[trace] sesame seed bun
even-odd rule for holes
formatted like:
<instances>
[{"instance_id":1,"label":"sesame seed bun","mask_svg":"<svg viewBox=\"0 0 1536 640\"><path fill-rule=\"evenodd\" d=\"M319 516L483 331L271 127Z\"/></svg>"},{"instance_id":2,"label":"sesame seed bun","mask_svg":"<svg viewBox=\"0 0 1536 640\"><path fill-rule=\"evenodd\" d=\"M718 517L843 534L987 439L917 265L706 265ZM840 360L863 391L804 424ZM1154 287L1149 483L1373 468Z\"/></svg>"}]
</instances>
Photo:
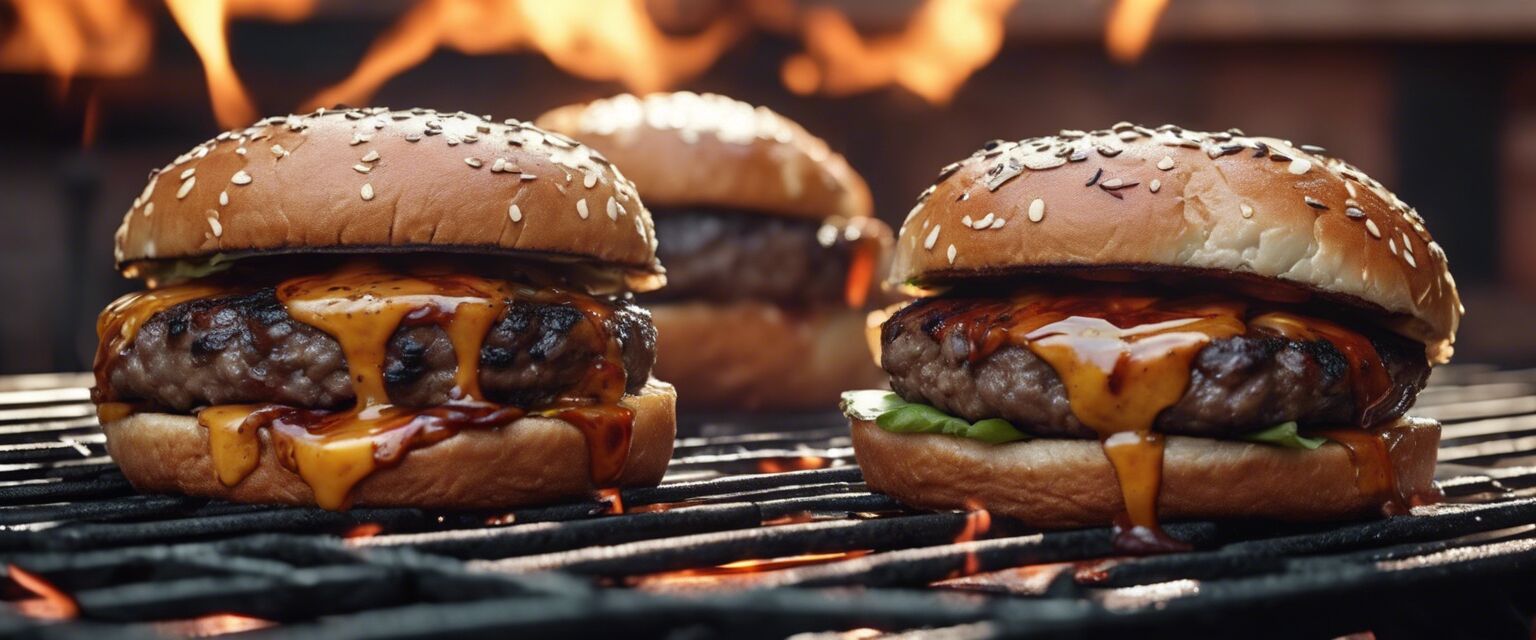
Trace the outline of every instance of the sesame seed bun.
<instances>
[{"instance_id":1,"label":"sesame seed bun","mask_svg":"<svg viewBox=\"0 0 1536 640\"><path fill-rule=\"evenodd\" d=\"M819 220L832 216L871 216L872 203L867 186L840 155L830 150L825 142L767 107L756 107L721 95L682 92L653 94L640 98L629 94L556 109L537 118L539 126L569 135L603 152L627 172L653 207L708 206Z\"/></svg>"},{"instance_id":2,"label":"sesame seed bun","mask_svg":"<svg viewBox=\"0 0 1536 640\"><path fill-rule=\"evenodd\" d=\"M923 192L902 227L891 273L892 281L936 286L979 275L1110 267L1134 270L1172 270L1280 281L1376 312L1386 326L1423 343L1432 361L1447 361L1463 309L1443 251L1425 229L1421 216L1375 180L1319 148L1242 134L1194 132L1167 125L1154 130L1122 122L1108 131L1064 131L1059 135L1012 142L994 141L971 156L942 169L938 183Z\"/></svg>"},{"instance_id":3,"label":"sesame seed bun","mask_svg":"<svg viewBox=\"0 0 1536 640\"><path fill-rule=\"evenodd\" d=\"M578 428L558 419L531 416L494 429L466 429L440 442L408 452L396 465L377 469L351 489L352 505L433 508L501 508L553 502L592 494L586 441ZM259 431L260 455L257 467L234 487L227 487L217 479L209 452L208 432L193 416L141 412L103 425L109 453L135 488L143 492L184 494L253 503L274 503L315 506L314 492L298 474L280 465L266 428ZM671 455L675 434L675 392L670 385L653 381L638 394L625 397L621 404L635 411L630 452L618 486L654 486L661 480Z\"/></svg>"},{"instance_id":4,"label":"sesame seed bun","mask_svg":"<svg viewBox=\"0 0 1536 640\"><path fill-rule=\"evenodd\" d=\"M1097 440L1042 439L997 445L946 435L889 433L870 421L854 419L851 439L868 487L915 506L940 509L965 508L976 500L993 513L1018 519L1032 526L1047 529L1105 525L1123 510L1123 501L1114 471ZM1345 446L1331 442L1315 450L1301 450L1237 441L1171 436L1166 441L1157 511L1162 518L1220 518L1249 517L1301 521L1330 520L1379 513L1385 498L1362 493L1357 482L1357 468ZM1389 455L1399 492L1407 497L1430 495L1441 426L1430 419L1406 418L1380 428L1391 430Z\"/></svg>"},{"instance_id":5,"label":"sesame seed bun","mask_svg":"<svg viewBox=\"0 0 1536 640\"><path fill-rule=\"evenodd\" d=\"M553 258L589 261L625 270L638 290L660 285L653 223L630 182L598 153L565 137L511 119L500 124L472 114L370 109L319 110L310 114L265 119L245 129L222 133L155 171L116 232L116 263L131 274L145 262L287 252L450 251L515 252Z\"/></svg>"},{"instance_id":6,"label":"sesame seed bun","mask_svg":"<svg viewBox=\"0 0 1536 640\"><path fill-rule=\"evenodd\" d=\"M840 392L850 388L884 388L887 377L869 354L863 310L834 306L790 310L767 302L741 301L730 303L700 302L651 304L650 309L658 333L656 374L681 388L681 405L688 410L823 410L836 406Z\"/></svg>"}]
</instances>

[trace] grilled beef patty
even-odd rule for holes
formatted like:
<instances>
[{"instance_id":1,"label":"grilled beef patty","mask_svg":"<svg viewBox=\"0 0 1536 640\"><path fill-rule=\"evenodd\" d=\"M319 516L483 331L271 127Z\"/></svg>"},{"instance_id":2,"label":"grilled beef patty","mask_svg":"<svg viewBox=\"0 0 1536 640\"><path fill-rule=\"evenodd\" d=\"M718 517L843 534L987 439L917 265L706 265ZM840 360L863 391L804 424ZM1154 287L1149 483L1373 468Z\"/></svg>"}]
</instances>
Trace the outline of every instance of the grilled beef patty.
<instances>
[{"instance_id":1,"label":"grilled beef patty","mask_svg":"<svg viewBox=\"0 0 1536 640\"><path fill-rule=\"evenodd\" d=\"M215 404L274 403L309 408L341 408L355 399L341 345L325 332L293 319L270 287L250 293L222 295L185 302L155 314L141 327L130 346L113 363L107 377L115 400L145 401L177 412ZM528 408L549 402L587 376L596 359L603 355L606 343L597 339L580 309L566 305L515 300L491 330L480 352L480 385L489 400ZM446 403L457 365L451 344L443 330L435 325L402 326L389 341L383 372L392 402L416 408ZM648 379L655 357L655 330L648 312L626 299L605 299L613 312L606 321L608 333L620 343L629 392L637 391Z\"/></svg>"},{"instance_id":2,"label":"grilled beef patty","mask_svg":"<svg viewBox=\"0 0 1536 640\"><path fill-rule=\"evenodd\" d=\"M654 210L658 257L667 269L668 286L641 298L647 302L690 300L730 301L757 300L789 305L841 301L852 254L850 244L836 242L826 247L816 238L821 222L746 212L688 209Z\"/></svg>"},{"instance_id":3,"label":"grilled beef patty","mask_svg":"<svg viewBox=\"0 0 1536 640\"><path fill-rule=\"evenodd\" d=\"M1355 424L1356 410L1344 354L1327 340L1299 341L1252 329L1245 334L1211 341L1195 356L1188 387L1180 400L1160 413L1153 427L1159 432L1208 437L1230 437L1295 420L1303 426L1338 427ZM968 301L939 298L917 302L895 314L882 328L882 366L891 376L892 389L907 400L924 403L972 421L1001 417L1025 432L1044 437L1093 438L1098 436L1072 413L1063 383L1052 366L1024 347L1006 344L975 364L967 362L970 346L958 330L942 337L931 331L937 316L962 311ZM1425 384L1430 370L1422 346L1394 334L1364 331L1375 347L1391 378L1391 391L1360 422L1374 424L1402 415Z\"/></svg>"}]
</instances>

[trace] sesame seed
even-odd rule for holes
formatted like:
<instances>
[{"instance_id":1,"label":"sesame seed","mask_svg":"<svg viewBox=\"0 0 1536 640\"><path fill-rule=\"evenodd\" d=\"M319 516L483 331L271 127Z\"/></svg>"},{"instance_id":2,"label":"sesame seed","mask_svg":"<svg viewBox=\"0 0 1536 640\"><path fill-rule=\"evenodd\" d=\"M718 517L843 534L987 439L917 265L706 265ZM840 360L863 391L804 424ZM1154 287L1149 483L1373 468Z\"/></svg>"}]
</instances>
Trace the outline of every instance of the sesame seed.
<instances>
[{"instance_id":1,"label":"sesame seed","mask_svg":"<svg viewBox=\"0 0 1536 640\"><path fill-rule=\"evenodd\" d=\"M1288 166L1289 173L1296 175L1301 175L1306 173L1311 169L1312 163L1308 160L1301 158L1297 158L1292 160Z\"/></svg>"},{"instance_id":2,"label":"sesame seed","mask_svg":"<svg viewBox=\"0 0 1536 640\"><path fill-rule=\"evenodd\" d=\"M584 172L583 185L585 188L590 189L596 185L598 177L596 173L588 173Z\"/></svg>"},{"instance_id":3,"label":"sesame seed","mask_svg":"<svg viewBox=\"0 0 1536 640\"><path fill-rule=\"evenodd\" d=\"M191 177L181 184L176 194L177 199L182 199L186 197L193 187L196 181L196 177Z\"/></svg>"},{"instance_id":4,"label":"sesame seed","mask_svg":"<svg viewBox=\"0 0 1536 640\"><path fill-rule=\"evenodd\" d=\"M522 213L519 206L516 204L510 204L508 211L508 215L513 223L520 222L522 218Z\"/></svg>"},{"instance_id":5,"label":"sesame seed","mask_svg":"<svg viewBox=\"0 0 1536 640\"><path fill-rule=\"evenodd\" d=\"M252 178L249 174L242 170L232 175L231 180L232 183L238 185L246 185L252 183Z\"/></svg>"},{"instance_id":6,"label":"sesame seed","mask_svg":"<svg viewBox=\"0 0 1536 640\"><path fill-rule=\"evenodd\" d=\"M1038 223L1043 219L1045 212L1045 204L1043 199L1037 198L1031 201L1028 207L1027 216L1030 221Z\"/></svg>"},{"instance_id":7,"label":"sesame seed","mask_svg":"<svg viewBox=\"0 0 1536 640\"><path fill-rule=\"evenodd\" d=\"M236 155L245 156L247 152L246 148L242 147L238 147L235 151Z\"/></svg>"},{"instance_id":8,"label":"sesame seed","mask_svg":"<svg viewBox=\"0 0 1536 640\"><path fill-rule=\"evenodd\" d=\"M499 172L503 171L506 167L507 163L505 159L497 157L493 163L491 169L492 172Z\"/></svg>"},{"instance_id":9,"label":"sesame seed","mask_svg":"<svg viewBox=\"0 0 1536 640\"><path fill-rule=\"evenodd\" d=\"M1171 170L1175 165L1174 160L1169 156L1165 156L1161 159L1160 159L1156 165L1158 169L1165 171Z\"/></svg>"},{"instance_id":10,"label":"sesame seed","mask_svg":"<svg viewBox=\"0 0 1536 640\"><path fill-rule=\"evenodd\" d=\"M354 170L360 173L367 174L371 172L372 167L362 164L357 164L353 166Z\"/></svg>"},{"instance_id":11,"label":"sesame seed","mask_svg":"<svg viewBox=\"0 0 1536 640\"><path fill-rule=\"evenodd\" d=\"M227 190L225 191L221 191L218 199L220 206L228 206L229 198Z\"/></svg>"},{"instance_id":12,"label":"sesame seed","mask_svg":"<svg viewBox=\"0 0 1536 640\"><path fill-rule=\"evenodd\" d=\"M607 199L606 206L606 210L608 217L612 220L617 220L619 212L619 208L615 199L611 196Z\"/></svg>"},{"instance_id":13,"label":"sesame seed","mask_svg":"<svg viewBox=\"0 0 1536 640\"><path fill-rule=\"evenodd\" d=\"M973 227L973 218L969 215L965 215L962 219L962 224L968 227Z\"/></svg>"},{"instance_id":14,"label":"sesame seed","mask_svg":"<svg viewBox=\"0 0 1536 640\"><path fill-rule=\"evenodd\" d=\"M372 136L361 134L355 134L349 144L355 146L370 141ZM408 134L407 139L411 138Z\"/></svg>"},{"instance_id":15,"label":"sesame seed","mask_svg":"<svg viewBox=\"0 0 1536 640\"><path fill-rule=\"evenodd\" d=\"M1357 219L1366 217L1363 210L1357 207L1347 207L1345 210L1345 215L1350 218Z\"/></svg>"},{"instance_id":16,"label":"sesame seed","mask_svg":"<svg viewBox=\"0 0 1536 640\"><path fill-rule=\"evenodd\" d=\"M538 177L534 174L522 173L519 179L522 181L530 181L534 180Z\"/></svg>"},{"instance_id":17,"label":"sesame seed","mask_svg":"<svg viewBox=\"0 0 1536 640\"><path fill-rule=\"evenodd\" d=\"M935 244L941 228L941 225L935 225L925 238L923 244L924 250L931 250Z\"/></svg>"},{"instance_id":18,"label":"sesame seed","mask_svg":"<svg viewBox=\"0 0 1536 640\"><path fill-rule=\"evenodd\" d=\"M1240 210L1242 217L1247 218L1252 218L1254 214L1254 209L1249 205L1245 203L1240 203Z\"/></svg>"},{"instance_id":19,"label":"sesame seed","mask_svg":"<svg viewBox=\"0 0 1536 640\"><path fill-rule=\"evenodd\" d=\"M993 221L990 227L992 229L999 229L1003 227L1006 221L1006 220L1000 217Z\"/></svg>"},{"instance_id":20,"label":"sesame seed","mask_svg":"<svg viewBox=\"0 0 1536 640\"><path fill-rule=\"evenodd\" d=\"M361 158L361 161L365 163L370 163L375 162L379 160L380 156L377 150L371 150Z\"/></svg>"},{"instance_id":21,"label":"sesame seed","mask_svg":"<svg viewBox=\"0 0 1536 640\"><path fill-rule=\"evenodd\" d=\"M1155 193L1159 192L1161 187L1161 183L1159 179L1152 179L1149 184L1149 188L1150 192Z\"/></svg>"},{"instance_id":22,"label":"sesame seed","mask_svg":"<svg viewBox=\"0 0 1536 640\"><path fill-rule=\"evenodd\" d=\"M1398 251L1395 239L1389 237L1389 251L1394 255L1398 255Z\"/></svg>"},{"instance_id":23,"label":"sesame seed","mask_svg":"<svg viewBox=\"0 0 1536 640\"><path fill-rule=\"evenodd\" d=\"M1365 225L1371 236L1379 239L1381 235L1379 228L1373 220L1367 219Z\"/></svg>"},{"instance_id":24,"label":"sesame seed","mask_svg":"<svg viewBox=\"0 0 1536 640\"><path fill-rule=\"evenodd\" d=\"M409 133L404 136L405 140L409 142L417 142L422 139L421 134L417 133Z\"/></svg>"},{"instance_id":25,"label":"sesame seed","mask_svg":"<svg viewBox=\"0 0 1536 640\"><path fill-rule=\"evenodd\" d=\"M360 192L362 199L366 201L371 201L374 197L374 190L370 183L366 183L362 185Z\"/></svg>"},{"instance_id":26,"label":"sesame seed","mask_svg":"<svg viewBox=\"0 0 1536 640\"><path fill-rule=\"evenodd\" d=\"M287 151L279 144L273 144L270 148L270 150L275 156L280 157L287 155Z\"/></svg>"},{"instance_id":27,"label":"sesame seed","mask_svg":"<svg viewBox=\"0 0 1536 640\"><path fill-rule=\"evenodd\" d=\"M214 237L221 237L222 233L222 226L215 216L210 216L206 218Z\"/></svg>"},{"instance_id":28,"label":"sesame seed","mask_svg":"<svg viewBox=\"0 0 1536 640\"><path fill-rule=\"evenodd\" d=\"M1416 259L1411 251L1405 251L1402 255L1403 259L1412 267L1417 267Z\"/></svg>"},{"instance_id":29,"label":"sesame seed","mask_svg":"<svg viewBox=\"0 0 1536 640\"><path fill-rule=\"evenodd\" d=\"M1346 190L1351 198L1359 197L1358 196L1356 188L1352 182L1344 182Z\"/></svg>"},{"instance_id":30,"label":"sesame seed","mask_svg":"<svg viewBox=\"0 0 1536 640\"><path fill-rule=\"evenodd\" d=\"M478 158L468 157L463 160L469 166L477 169L483 166L483 163Z\"/></svg>"},{"instance_id":31,"label":"sesame seed","mask_svg":"<svg viewBox=\"0 0 1536 640\"><path fill-rule=\"evenodd\" d=\"M144 217L150 217L152 214L155 206L153 202L144 205L143 214Z\"/></svg>"},{"instance_id":32,"label":"sesame seed","mask_svg":"<svg viewBox=\"0 0 1536 640\"><path fill-rule=\"evenodd\" d=\"M188 168L180 174L180 179L185 180L192 177L197 169L194 168Z\"/></svg>"},{"instance_id":33,"label":"sesame seed","mask_svg":"<svg viewBox=\"0 0 1536 640\"><path fill-rule=\"evenodd\" d=\"M954 264L956 258L957 252L955 245L950 244L947 249L947 258L950 265Z\"/></svg>"},{"instance_id":34,"label":"sesame seed","mask_svg":"<svg viewBox=\"0 0 1536 640\"><path fill-rule=\"evenodd\" d=\"M1121 188L1124 184L1122 179L1118 178L1113 178L1103 181L1100 185L1101 188L1111 190Z\"/></svg>"},{"instance_id":35,"label":"sesame seed","mask_svg":"<svg viewBox=\"0 0 1536 640\"><path fill-rule=\"evenodd\" d=\"M1326 210L1330 208L1327 205L1316 199L1310 196L1304 196L1304 203L1311 208L1319 210Z\"/></svg>"},{"instance_id":36,"label":"sesame seed","mask_svg":"<svg viewBox=\"0 0 1536 640\"><path fill-rule=\"evenodd\" d=\"M577 200L576 208L579 215L582 219L586 219L589 217L589 213L586 201L584 198Z\"/></svg>"}]
</instances>

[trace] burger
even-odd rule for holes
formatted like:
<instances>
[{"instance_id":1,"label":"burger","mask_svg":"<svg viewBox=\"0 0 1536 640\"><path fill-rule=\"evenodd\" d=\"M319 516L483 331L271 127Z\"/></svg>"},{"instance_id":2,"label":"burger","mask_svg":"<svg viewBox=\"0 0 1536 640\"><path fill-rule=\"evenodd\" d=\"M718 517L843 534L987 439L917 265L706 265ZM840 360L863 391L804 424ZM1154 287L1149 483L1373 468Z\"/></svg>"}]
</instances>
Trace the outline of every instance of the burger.
<instances>
[{"instance_id":1,"label":"burger","mask_svg":"<svg viewBox=\"0 0 1536 640\"><path fill-rule=\"evenodd\" d=\"M871 214L871 200L865 182L826 143L775 112L718 95L673 93L638 97L627 95L556 109L538 118L538 125L573 136L598 149L623 168L656 211L658 253L668 268L668 287L640 298L652 312L659 334L658 375L679 385L685 408L704 410L760 409L788 411L832 408L844 388L879 384L883 376L869 352L863 310L892 232Z\"/></svg>"},{"instance_id":2,"label":"burger","mask_svg":"<svg viewBox=\"0 0 1536 640\"><path fill-rule=\"evenodd\" d=\"M517 121L431 110L340 109L263 120L248 128L222 133L155 171L116 232L115 259L124 276L143 279L147 288L115 300L99 317L94 396L110 454L139 490L339 509L354 505L465 508L512 507L591 494L596 488L657 484L668 462L675 431L674 390L651 378L656 328L631 295L664 284L651 217L628 180L599 154L569 139Z\"/></svg>"},{"instance_id":3,"label":"burger","mask_svg":"<svg viewBox=\"0 0 1536 640\"><path fill-rule=\"evenodd\" d=\"M1160 518L1343 519L1399 510L1436 498L1433 475L1440 428L1434 421L1405 416L1433 366L1449 359L1462 308L1444 255L1416 211L1362 172L1318 147L1229 131L1215 133L1120 123L1109 129L987 144L972 156L943 168L901 226L890 279L926 296L892 313L880 328L881 362L894 392L855 392L844 395L856 456L869 486L918 507L956 508L975 503L1043 529L1117 524L1117 540L1130 551L1178 548L1158 527Z\"/></svg>"}]
</instances>

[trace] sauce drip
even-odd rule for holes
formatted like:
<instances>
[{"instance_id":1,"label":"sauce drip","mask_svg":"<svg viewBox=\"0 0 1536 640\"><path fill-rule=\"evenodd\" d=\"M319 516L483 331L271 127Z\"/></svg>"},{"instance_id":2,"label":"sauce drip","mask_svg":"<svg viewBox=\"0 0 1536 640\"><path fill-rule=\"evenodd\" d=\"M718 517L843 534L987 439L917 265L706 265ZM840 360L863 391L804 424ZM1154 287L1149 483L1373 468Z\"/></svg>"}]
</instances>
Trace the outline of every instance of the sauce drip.
<instances>
[{"instance_id":1,"label":"sauce drip","mask_svg":"<svg viewBox=\"0 0 1536 640\"><path fill-rule=\"evenodd\" d=\"M1389 393L1392 383L1373 346L1364 336L1327 321L1274 311L1249 318L1248 305L1234 300L1203 296L1167 297L1125 295L1106 291L1076 294L1023 293L1012 298L970 306L931 325L938 333L959 332L969 345L968 360L975 364L1009 343L1027 349L1054 369L1063 383L1073 416L1098 435L1105 454L1115 471L1126 510L1116 519L1116 547L1128 552L1170 551L1188 548L1162 532L1156 513L1162 474L1164 436L1152 430L1159 413L1181 400L1189 385L1194 358L1211 341L1244 334L1252 325L1296 339L1330 341L1346 356L1359 423ZM1384 447L1379 454L1369 441L1376 434L1357 429L1338 439L1355 457L1362 490L1371 495L1391 495L1393 474Z\"/></svg>"},{"instance_id":2,"label":"sauce drip","mask_svg":"<svg viewBox=\"0 0 1536 640\"><path fill-rule=\"evenodd\" d=\"M296 473L313 489L318 506L329 509L347 508L352 488L376 469L398 463L409 450L434 444L465 428L489 428L508 424L532 412L566 421L581 431L588 444L592 481L600 486L617 482L630 449L633 411L620 405L628 378L622 363L622 346L608 331L609 307L588 296L556 289L538 289L487 278L444 272L401 273L365 264L353 264L329 273L288 279L276 286L277 297L294 319L314 327L338 340L357 402L349 410L327 411L268 404L212 406L198 411L198 423L208 429L210 456L218 479L227 486L235 486L259 466L261 428L268 429L274 454L283 466ZM573 330L572 339L599 345L587 375L547 407L514 407L488 402L480 383L479 360L486 337L513 302L519 299L580 308L587 321ZM457 364L447 404L426 408L403 407L391 403L383 372L390 339L400 327L441 326L453 347ZM101 341L95 368L102 402L112 398L105 381L114 358L132 343L138 328L154 314L184 301L228 292L213 286L183 285L125 296L104 311L97 325ZM102 410L115 416L131 411L132 405L107 401Z\"/></svg>"}]
</instances>

